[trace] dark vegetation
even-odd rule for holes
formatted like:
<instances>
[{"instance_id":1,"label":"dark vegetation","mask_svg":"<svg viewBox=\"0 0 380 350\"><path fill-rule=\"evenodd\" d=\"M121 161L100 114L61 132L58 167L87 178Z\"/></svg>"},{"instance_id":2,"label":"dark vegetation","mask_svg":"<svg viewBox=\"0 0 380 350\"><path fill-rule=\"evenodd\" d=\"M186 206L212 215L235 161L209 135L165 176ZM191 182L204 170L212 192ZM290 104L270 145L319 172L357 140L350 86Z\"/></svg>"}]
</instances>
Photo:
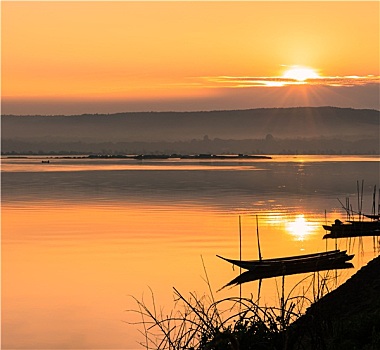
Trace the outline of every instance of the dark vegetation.
<instances>
[{"instance_id":1,"label":"dark vegetation","mask_svg":"<svg viewBox=\"0 0 380 350\"><path fill-rule=\"evenodd\" d=\"M251 299L236 297L215 301L210 287L211 297L199 297L191 293L189 298L185 298L178 290L174 289L178 309L165 316L157 310L152 293L153 307L148 307L144 300L136 300L138 307L137 311L142 317L144 340L141 344L147 349L241 350L259 349L266 350L322 350L339 349L352 350L356 349L373 350L380 349L380 257L377 257L359 271L342 285L331 292L327 287L329 281L327 277L320 280L315 290L315 278L313 281L314 301L304 315L301 311L306 302L310 302L305 295L293 297L289 294L286 298L283 293L278 307L262 307Z\"/></svg>"},{"instance_id":2,"label":"dark vegetation","mask_svg":"<svg viewBox=\"0 0 380 350\"><path fill-rule=\"evenodd\" d=\"M380 154L379 145L380 119L378 111L328 107L300 107L204 112L173 112L123 113L107 115L43 116L2 116L2 154L88 154L92 153L113 154L179 153L186 154L199 153L228 154L235 153L258 154Z\"/></svg>"},{"instance_id":3,"label":"dark vegetation","mask_svg":"<svg viewBox=\"0 0 380 350\"><path fill-rule=\"evenodd\" d=\"M380 257L376 257L342 285L328 294L308 309L305 315L301 317L289 328L287 333L298 343L303 346L296 349L372 349L370 350L380 349Z\"/></svg>"}]
</instances>

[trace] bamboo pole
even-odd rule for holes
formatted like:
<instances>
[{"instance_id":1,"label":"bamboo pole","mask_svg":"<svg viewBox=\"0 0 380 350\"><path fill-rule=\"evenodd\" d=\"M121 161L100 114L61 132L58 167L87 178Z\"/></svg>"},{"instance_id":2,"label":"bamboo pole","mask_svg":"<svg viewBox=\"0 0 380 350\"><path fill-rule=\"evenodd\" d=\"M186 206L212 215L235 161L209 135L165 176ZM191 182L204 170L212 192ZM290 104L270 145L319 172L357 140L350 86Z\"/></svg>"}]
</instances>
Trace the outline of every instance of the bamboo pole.
<instances>
[{"instance_id":1,"label":"bamboo pole","mask_svg":"<svg viewBox=\"0 0 380 350\"><path fill-rule=\"evenodd\" d=\"M258 217L256 214L256 231L257 235L258 249L259 259L261 262L262 258L261 252L260 241L259 236L258 221Z\"/></svg>"},{"instance_id":2,"label":"bamboo pole","mask_svg":"<svg viewBox=\"0 0 380 350\"><path fill-rule=\"evenodd\" d=\"M375 213L376 201L376 184L374 187L373 197L372 210L373 215L377 214ZM373 243L374 255L376 252L376 239L374 235L373 237Z\"/></svg>"},{"instance_id":3,"label":"bamboo pole","mask_svg":"<svg viewBox=\"0 0 380 350\"><path fill-rule=\"evenodd\" d=\"M260 244L258 222L258 215L256 215L256 232L257 236L258 250L259 260L262 261L261 249ZM258 291L258 301L259 303L261 291L262 279L259 280Z\"/></svg>"},{"instance_id":4,"label":"bamboo pole","mask_svg":"<svg viewBox=\"0 0 380 350\"><path fill-rule=\"evenodd\" d=\"M359 222L360 220L360 204L359 200L360 202L359 186L359 182L357 179L357 203L359 215Z\"/></svg>"},{"instance_id":5,"label":"bamboo pole","mask_svg":"<svg viewBox=\"0 0 380 350\"><path fill-rule=\"evenodd\" d=\"M239 259L241 262L242 258L242 236L241 221L241 217L239 214ZM239 293L240 301L242 297L242 286L240 283ZM239 271L240 276L242 272L242 268L240 266ZM241 302L240 305L241 307Z\"/></svg>"},{"instance_id":6,"label":"bamboo pole","mask_svg":"<svg viewBox=\"0 0 380 350\"><path fill-rule=\"evenodd\" d=\"M325 215L325 225L327 225L327 213L326 208L324 213ZM328 248L328 244L327 242L328 240L326 239L325 245L326 253ZM327 233L327 230L324 231Z\"/></svg>"}]
</instances>

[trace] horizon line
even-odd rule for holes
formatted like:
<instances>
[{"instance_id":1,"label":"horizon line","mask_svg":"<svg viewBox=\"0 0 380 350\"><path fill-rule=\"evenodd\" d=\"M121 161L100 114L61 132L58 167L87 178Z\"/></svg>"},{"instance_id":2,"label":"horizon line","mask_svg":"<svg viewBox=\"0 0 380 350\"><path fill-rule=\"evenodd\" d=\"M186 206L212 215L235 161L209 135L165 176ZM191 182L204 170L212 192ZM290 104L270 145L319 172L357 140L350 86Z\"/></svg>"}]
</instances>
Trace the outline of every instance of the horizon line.
<instances>
[{"instance_id":1,"label":"horizon line","mask_svg":"<svg viewBox=\"0 0 380 350\"><path fill-rule=\"evenodd\" d=\"M0 117L7 117L11 116L18 117L43 117L66 116L68 117L73 116L96 115L107 115L130 114L145 114L150 113L154 114L165 113L176 113L180 114L193 113L205 113L222 112L249 111L253 110L284 109L318 109L327 108L336 109L359 110L367 110L380 112L380 106L379 109L371 108L365 108L343 107L328 105L321 106L304 106L282 107L263 107L253 108L231 109L221 109L199 110L178 111L172 110L155 111L151 110L143 111L125 111L109 113L91 113L69 114L6 114L0 113Z\"/></svg>"}]
</instances>

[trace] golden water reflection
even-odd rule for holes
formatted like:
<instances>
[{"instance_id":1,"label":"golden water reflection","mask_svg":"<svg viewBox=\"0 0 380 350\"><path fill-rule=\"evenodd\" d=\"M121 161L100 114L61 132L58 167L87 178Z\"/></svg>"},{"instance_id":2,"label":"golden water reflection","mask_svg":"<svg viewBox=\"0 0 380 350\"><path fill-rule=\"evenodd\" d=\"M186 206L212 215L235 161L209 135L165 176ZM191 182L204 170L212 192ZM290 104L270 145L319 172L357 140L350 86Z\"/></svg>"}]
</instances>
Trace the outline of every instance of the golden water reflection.
<instances>
[{"instance_id":1,"label":"golden water reflection","mask_svg":"<svg viewBox=\"0 0 380 350\"><path fill-rule=\"evenodd\" d=\"M306 219L305 218L304 214L298 214L292 221L288 221L285 226L286 226L286 230L295 238L300 241L303 241L316 231L317 227L310 222Z\"/></svg>"},{"instance_id":2,"label":"golden water reflection","mask_svg":"<svg viewBox=\"0 0 380 350\"><path fill-rule=\"evenodd\" d=\"M241 219L242 260L258 259L257 227L259 234L263 259L312 253L334 249L336 242L323 240L324 231L321 225L341 217L341 208L336 198L355 190L352 172L360 166L360 174L370 186L378 181L378 163L365 161L355 166L354 161L335 164L330 158L326 163L312 160L305 167L301 182L297 177L299 167L292 163L269 162L253 167L236 166L235 171L199 171L203 163L191 171L174 171L179 166L172 166L169 171L139 171L117 162L117 171L108 171L110 163L66 164L73 161L65 160L61 170L40 172L31 164L8 164L8 170L2 173L2 339L3 349L136 349L141 338L138 327L128 325L123 321L138 321L139 317L124 311L134 306L131 295L148 300L152 288L158 306L170 313L173 303L172 286L176 288L186 296L194 291L201 295L209 291L203 277L202 255L216 300L239 295L239 288L227 288L219 292L214 292L238 275L238 270L215 255L239 259L239 215ZM372 237L367 237L363 239L364 253L358 251L359 245L342 240L338 241L338 249L351 249L355 256L355 269L338 272L340 281L344 281L373 256ZM261 296L263 305L278 305L278 278L262 282ZM243 284L242 292L244 296L257 296L258 282ZM290 290L304 275L286 277L286 291ZM372 187L365 191L364 203L371 203ZM77 171L77 165L87 167L93 171ZM264 167L266 171L256 171Z\"/></svg>"},{"instance_id":3,"label":"golden water reflection","mask_svg":"<svg viewBox=\"0 0 380 350\"><path fill-rule=\"evenodd\" d=\"M202 255L214 292L236 276L238 271L222 260L217 258L216 254L235 259L239 257L239 238L238 219L240 215L242 224L242 259L257 259L258 252L256 232L257 218L263 258L269 258L321 251L325 250L325 242L321 239L324 232L321 226L322 217L306 213L298 215L287 213L286 208L269 216L265 210L256 213L243 211L219 212L203 206L170 204L139 205L122 202L106 207L94 204L74 203L63 205L57 202L47 207L31 203L26 207L2 206L2 265L3 341L9 347L30 348L32 343L35 348L119 348L134 349L139 336L136 327L128 326L122 321L138 321L136 316L126 314L124 310L132 307L130 295L140 297L151 287L159 305L164 305L169 312L172 301L172 286L184 293L196 291L201 295L207 288L202 277L203 270L201 259ZM263 281L261 298L269 305L277 302L277 283L275 279ZM225 289L215 295L219 299L238 295L239 288L235 287ZM256 282L243 285L243 294L247 296L258 293ZM287 287L296 284L302 277L290 276L287 280ZM342 271L342 279L347 278L352 271Z\"/></svg>"},{"instance_id":4,"label":"golden water reflection","mask_svg":"<svg viewBox=\"0 0 380 350\"><path fill-rule=\"evenodd\" d=\"M301 214L287 213L285 209L282 211L277 211L267 212L265 211L260 214L260 222L266 226L271 227L276 227L277 230L280 230L294 238L294 240L300 241L304 241L311 238L312 235L316 233L321 225L319 219L316 220L315 214Z\"/></svg>"}]
</instances>

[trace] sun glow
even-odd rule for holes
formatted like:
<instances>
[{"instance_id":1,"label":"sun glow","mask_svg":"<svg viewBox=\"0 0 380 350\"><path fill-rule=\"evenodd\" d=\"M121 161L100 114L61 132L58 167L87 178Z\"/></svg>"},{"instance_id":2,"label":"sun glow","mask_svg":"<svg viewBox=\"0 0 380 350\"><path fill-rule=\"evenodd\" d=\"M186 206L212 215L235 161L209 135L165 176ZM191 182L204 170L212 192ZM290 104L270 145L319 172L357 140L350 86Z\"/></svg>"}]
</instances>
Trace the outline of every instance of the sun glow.
<instances>
[{"instance_id":1,"label":"sun glow","mask_svg":"<svg viewBox=\"0 0 380 350\"><path fill-rule=\"evenodd\" d=\"M292 235L299 241L303 241L315 228L306 220L303 214L296 216L295 220L286 224L286 230Z\"/></svg>"},{"instance_id":2,"label":"sun glow","mask_svg":"<svg viewBox=\"0 0 380 350\"><path fill-rule=\"evenodd\" d=\"M302 82L308 79L312 79L321 78L318 74L314 69L305 67L300 67L296 66L291 68L284 72L283 77L283 78L296 80Z\"/></svg>"}]
</instances>

